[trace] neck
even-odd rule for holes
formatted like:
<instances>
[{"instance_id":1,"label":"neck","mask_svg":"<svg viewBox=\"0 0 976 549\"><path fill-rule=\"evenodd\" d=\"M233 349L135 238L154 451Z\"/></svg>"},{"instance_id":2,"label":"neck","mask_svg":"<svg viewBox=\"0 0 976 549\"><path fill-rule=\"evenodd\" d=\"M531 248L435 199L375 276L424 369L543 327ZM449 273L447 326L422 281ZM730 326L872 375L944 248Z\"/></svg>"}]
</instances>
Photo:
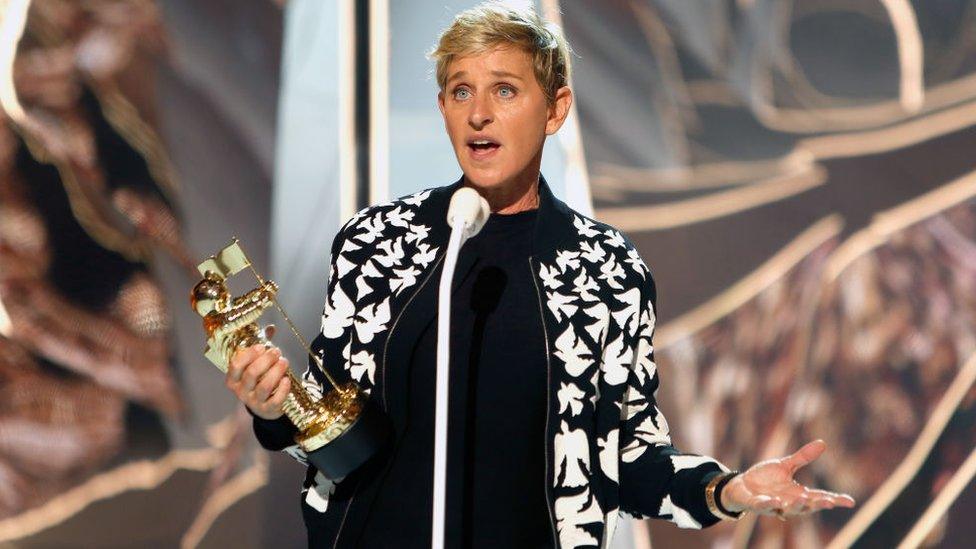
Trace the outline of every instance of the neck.
<instances>
[{"instance_id":1,"label":"neck","mask_svg":"<svg viewBox=\"0 0 976 549\"><path fill-rule=\"evenodd\" d=\"M471 187L478 191L488 202L492 213L506 214L513 214L537 208L539 203L539 170L535 169L533 173L518 177L514 182L504 184L494 188L485 188L473 183L465 176L463 185Z\"/></svg>"}]
</instances>

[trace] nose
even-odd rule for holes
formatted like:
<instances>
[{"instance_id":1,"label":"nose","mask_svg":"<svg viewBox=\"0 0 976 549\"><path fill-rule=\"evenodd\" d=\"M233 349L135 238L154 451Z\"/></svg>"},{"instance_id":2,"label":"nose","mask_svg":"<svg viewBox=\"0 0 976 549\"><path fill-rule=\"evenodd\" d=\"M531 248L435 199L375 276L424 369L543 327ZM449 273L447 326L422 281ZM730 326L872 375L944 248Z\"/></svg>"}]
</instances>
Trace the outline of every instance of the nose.
<instances>
[{"instance_id":1,"label":"nose","mask_svg":"<svg viewBox=\"0 0 976 549\"><path fill-rule=\"evenodd\" d=\"M494 119L489 98L479 94L470 102L469 121L469 125L476 130L480 130Z\"/></svg>"}]
</instances>

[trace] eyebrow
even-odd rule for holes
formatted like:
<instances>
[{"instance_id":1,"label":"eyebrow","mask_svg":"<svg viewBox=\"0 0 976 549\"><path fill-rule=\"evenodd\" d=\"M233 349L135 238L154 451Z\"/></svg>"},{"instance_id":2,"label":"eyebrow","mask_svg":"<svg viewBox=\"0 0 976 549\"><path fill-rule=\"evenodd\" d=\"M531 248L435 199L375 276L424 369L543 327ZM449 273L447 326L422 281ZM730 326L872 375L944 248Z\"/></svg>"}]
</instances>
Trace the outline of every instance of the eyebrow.
<instances>
[{"instance_id":1,"label":"eyebrow","mask_svg":"<svg viewBox=\"0 0 976 549\"><path fill-rule=\"evenodd\" d=\"M491 74L495 76L512 78L525 81L522 77L513 73L506 71L492 70ZM467 75L467 71L460 71L451 75L446 82L448 83L463 77Z\"/></svg>"}]
</instances>

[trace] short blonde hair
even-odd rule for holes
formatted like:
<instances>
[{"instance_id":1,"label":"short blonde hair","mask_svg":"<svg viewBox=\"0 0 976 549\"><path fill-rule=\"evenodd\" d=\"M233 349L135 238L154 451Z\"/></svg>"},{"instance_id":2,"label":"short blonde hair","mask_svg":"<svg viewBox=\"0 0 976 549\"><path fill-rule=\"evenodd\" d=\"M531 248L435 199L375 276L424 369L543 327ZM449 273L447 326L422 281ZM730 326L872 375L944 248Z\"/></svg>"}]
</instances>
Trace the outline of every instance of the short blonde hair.
<instances>
[{"instance_id":1,"label":"short blonde hair","mask_svg":"<svg viewBox=\"0 0 976 549\"><path fill-rule=\"evenodd\" d=\"M435 47L428 53L428 57L436 62L436 79L441 92L446 86L448 67L455 58L482 53L496 46L512 45L521 48L532 57L535 76L545 95L548 104L553 104L557 90L569 83L569 47L558 25L546 22L529 6L522 8L495 1L483 3L458 14L451 25L442 32Z\"/></svg>"}]
</instances>

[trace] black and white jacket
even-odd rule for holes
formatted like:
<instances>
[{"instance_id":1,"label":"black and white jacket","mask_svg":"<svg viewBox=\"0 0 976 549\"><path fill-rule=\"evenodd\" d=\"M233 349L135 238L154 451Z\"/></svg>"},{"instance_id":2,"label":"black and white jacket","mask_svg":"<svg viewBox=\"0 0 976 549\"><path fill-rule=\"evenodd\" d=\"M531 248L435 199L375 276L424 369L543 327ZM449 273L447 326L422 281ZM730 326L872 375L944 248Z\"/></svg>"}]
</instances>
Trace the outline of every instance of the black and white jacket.
<instances>
[{"instance_id":1,"label":"black and white jacket","mask_svg":"<svg viewBox=\"0 0 976 549\"><path fill-rule=\"evenodd\" d=\"M533 241L533 253L525 267L531 270L537 291L538 326L546 340L549 391L546 433L546 491L553 535L559 548L608 547L619 513L670 520L683 528L704 528L720 520L705 505L704 489L711 477L729 469L710 457L682 453L671 446L668 424L654 402L658 381L652 342L655 319L655 287L650 273L632 243L611 227L578 214L553 196L544 179L540 177L540 201ZM433 188L360 211L341 228L334 241L321 332L312 345L335 374L354 379L389 413L399 436L406 410L405 395L390 390L406 372L413 343L435 314L438 280L449 235L446 213L451 194L461 186L462 179L449 186ZM336 482L310 468L303 491L302 507L311 538L327 535L335 547L353 545L376 488L363 480L376 471L357 472ZM255 419L255 430L261 444L270 449L282 449L304 463L303 452L290 438L288 420L273 422ZM304 375L306 385L318 392L326 380L314 365ZM456 281L472 266L458 263Z\"/></svg>"}]
</instances>

